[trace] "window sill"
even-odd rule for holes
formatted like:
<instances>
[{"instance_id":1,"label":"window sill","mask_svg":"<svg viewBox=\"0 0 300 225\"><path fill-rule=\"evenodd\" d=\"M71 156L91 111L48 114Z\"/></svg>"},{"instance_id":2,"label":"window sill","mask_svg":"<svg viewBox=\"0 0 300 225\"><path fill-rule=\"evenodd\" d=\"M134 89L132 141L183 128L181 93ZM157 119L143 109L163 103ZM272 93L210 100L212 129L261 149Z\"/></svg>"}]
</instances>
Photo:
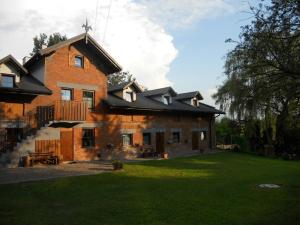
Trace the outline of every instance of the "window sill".
<instances>
[{"instance_id":1,"label":"window sill","mask_svg":"<svg viewBox=\"0 0 300 225\"><path fill-rule=\"evenodd\" d=\"M95 146L82 146L83 149L95 149Z\"/></svg>"}]
</instances>

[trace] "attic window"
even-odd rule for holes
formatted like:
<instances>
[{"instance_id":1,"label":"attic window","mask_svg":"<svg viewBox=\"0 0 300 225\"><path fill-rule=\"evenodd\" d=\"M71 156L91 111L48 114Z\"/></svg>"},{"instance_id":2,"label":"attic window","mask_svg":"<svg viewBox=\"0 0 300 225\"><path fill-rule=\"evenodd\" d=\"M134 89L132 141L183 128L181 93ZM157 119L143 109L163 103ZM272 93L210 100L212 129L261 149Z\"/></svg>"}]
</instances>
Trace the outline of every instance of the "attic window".
<instances>
[{"instance_id":1,"label":"attic window","mask_svg":"<svg viewBox=\"0 0 300 225\"><path fill-rule=\"evenodd\" d=\"M13 76L3 75L2 76L1 81L1 85L2 87L13 88L14 86L14 78Z\"/></svg>"},{"instance_id":2,"label":"attic window","mask_svg":"<svg viewBox=\"0 0 300 225\"><path fill-rule=\"evenodd\" d=\"M126 101L131 102L133 102L134 101L133 96L133 92L125 92L125 96L124 96Z\"/></svg>"},{"instance_id":3,"label":"attic window","mask_svg":"<svg viewBox=\"0 0 300 225\"><path fill-rule=\"evenodd\" d=\"M167 105L169 105L171 101L169 100L171 100L170 97L171 96L163 96L163 103Z\"/></svg>"},{"instance_id":4,"label":"attic window","mask_svg":"<svg viewBox=\"0 0 300 225\"><path fill-rule=\"evenodd\" d=\"M83 68L84 64L83 66L83 56L75 56L75 66L78 67Z\"/></svg>"},{"instance_id":5,"label":"attic window","mask_svg":"<svg viewBox=\"0 0 300 225\"><path fill-rule=\"evenodd\" d=\"M197 99L193 99L193 104L194 106L198 106L198 100Z\"/></svg>"}]
</instances>

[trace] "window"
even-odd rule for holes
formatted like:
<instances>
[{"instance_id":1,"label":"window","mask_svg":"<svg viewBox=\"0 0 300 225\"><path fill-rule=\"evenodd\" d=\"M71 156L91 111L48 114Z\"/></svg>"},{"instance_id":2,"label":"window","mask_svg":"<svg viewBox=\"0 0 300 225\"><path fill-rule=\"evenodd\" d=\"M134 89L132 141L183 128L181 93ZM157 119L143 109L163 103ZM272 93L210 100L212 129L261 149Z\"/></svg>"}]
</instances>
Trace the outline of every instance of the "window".
<instances>
[{"instance_id":1,"label":"window","mask_svg":"<svg viewBox=\"0 0 300 225\"><path fill-rule=\"evenodd\" d=\"M84 66L83 61L83 57L81 56L75 56L75 66L78 67L83 68Z\"/></svg>"},{"instance_id":2,"label":"window","mask_svg":"<svg viewBox=\"0 0 300 225\"><path fill-rule=\"evenodd\" d=\"M173 131L172 136L173 143L180 143L180 132L174 132Z\"/></svg>"},{"instance_id":3,"label":"window","mask_svg":"<svg viewBox=\"0 0 300 225\"><path fill-rule=\"evenodd\" d=\"M133 102L133 92L125 92L125 100L129 102Z\"/></svg>"},{"instance_id":4,"label":"window","mask_svg":"<svg viewBox=\"0 0 300 225\"><path fill-rule=\"evenodd\" d=\"M201 141L205 141L207 137L207 135L206 131L202 131L200 134L200 139Z\"/></svg>"},{"instance_id":5,"label":"window","mask_svg":"<svg viewBox=\"0 0 300 225\"><path fill-rule=\"evenodd\" d=\"M133 145L133 134L123 134L122 136L123 146Z\"/></svg>"},{"instance_id":6,"label":"window","mask_svg":"<svg viewBox=\"0 0 300 225\"><path fill-rule=\"evenodd\" d=\"M169 105L170 103L170 96L163 96L163 100L164 104Z\"/></svg>"},{"instance_id":7,"label":"window","mask_svg":"<svg viewBox=\"0 0 300 225\"><path fill-rule=\"evenodd\" d=\"M65 101L69 101L73 100L73 95L72 91L73 93L72 89L61 89L61 100Z\"/></svg>"},{"instance_id":8,"label":"window","mask_svg":"<svg viewBox=\"0 0 300 225\"><path fill-rule=\"evenodd\" d=\"M151 145L151 133L143 133L143 145Z\"/></svg>"},{"instance_id":9,"label":"window","mask_svg":"<svg viewBox=\"0 0 300 225\"><path fill-rule=\"evenodd\" d=\"M194 106L198 106L198 100L197 99L193 99L193 104Z\"/></svg>"},{"instance_id":10,"label":"window","mask_svg":"<svg viewBox=\"0 0 300 225\"><path fill-rule=\"evenodd\" d=\"M87 102L88 106L89 109L93 110L94 108L94 92L92 91L83 91L83 101Z\"/></svg>"},{"instance_id":11,"label":"window","mask_svg":"<svg viewBox=\"0 0 300 225\"><path fill-rule=\"evenodd\" d=\"M83 129L82 130L82 147L94 147L95 145L95 130L92 128L85 128Z\"/></svg>"},{"instance_id":12,"label":"window","mask_svg":"<svg viewBox=\"0 0 300 225\"><path fill-rule=\"evenodd\" d=\"M13 88L14 86L14 77L12 76L2 75L1 80L1 86L4 87Z\"/></svg>"}]
</instances>

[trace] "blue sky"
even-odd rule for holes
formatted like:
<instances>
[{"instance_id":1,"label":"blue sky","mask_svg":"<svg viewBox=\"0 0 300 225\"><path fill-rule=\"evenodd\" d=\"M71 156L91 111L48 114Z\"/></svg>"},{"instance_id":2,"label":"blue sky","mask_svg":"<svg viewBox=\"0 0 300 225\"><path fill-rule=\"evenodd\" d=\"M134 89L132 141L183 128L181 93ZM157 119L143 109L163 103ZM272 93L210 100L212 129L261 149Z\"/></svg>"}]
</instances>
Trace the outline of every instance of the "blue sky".
<instances>
[{"instance_id":1,"label":"blue sky","mask_svg":"<svg viewBox=\"0 0 300 225\"><path fill-rule=\"evenodd\" d=\"M234 48L234 44L228 43L224 43L226 39L231 38L237 40L240 32L240 27L250 22L249 14L248 14L242 9L239 11L218 17L205 19L182 30L176 31L170 31L174 39L175 46L179 51L177 58L172 62L170 71L167 76L174 84L175 89L181 92L193 90L199 90L205 97L204 101L210 104L214 104L213 100L209 98L208 94L210 94L221 84L225 77L223 65L224 67L226 53ZM252 1L252 4L256 4L256 1Z\"/></svg>"}]
</instances>

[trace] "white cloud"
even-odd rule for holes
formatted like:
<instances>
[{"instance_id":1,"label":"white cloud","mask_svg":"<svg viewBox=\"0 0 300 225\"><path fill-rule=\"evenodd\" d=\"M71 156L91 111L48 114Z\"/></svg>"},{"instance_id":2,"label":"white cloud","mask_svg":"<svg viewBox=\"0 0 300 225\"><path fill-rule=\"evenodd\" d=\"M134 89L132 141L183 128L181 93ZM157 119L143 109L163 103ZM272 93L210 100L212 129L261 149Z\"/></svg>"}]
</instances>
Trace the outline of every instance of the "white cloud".
<instances>
[{"instance_id":1,"label":"white cloud","mask_svg":"<svg viewBox=\"0 0 300 225\"><path fill-rule=\"evenodd\" d=\"M185 27L201 20L218 16L224 14L233 12L235 9L233 2L230 4L224 0L140 0L145 6L145 12L152 18L156 21L165 26L176 29Z\"/></svg>"}]
</instances>

